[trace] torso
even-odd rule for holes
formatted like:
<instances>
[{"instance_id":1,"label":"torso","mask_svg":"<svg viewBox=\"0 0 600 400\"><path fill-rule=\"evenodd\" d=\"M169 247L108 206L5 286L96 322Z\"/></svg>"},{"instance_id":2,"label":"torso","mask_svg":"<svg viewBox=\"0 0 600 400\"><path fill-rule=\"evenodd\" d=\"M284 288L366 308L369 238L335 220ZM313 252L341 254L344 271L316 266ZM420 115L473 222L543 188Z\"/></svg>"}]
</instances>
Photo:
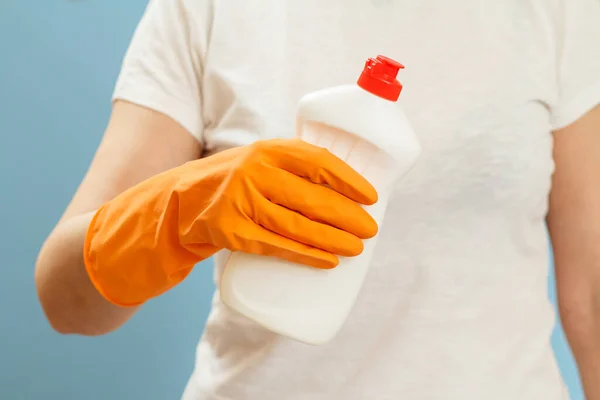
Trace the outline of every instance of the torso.
<instances>
[{"instance_id":1,"label":"torso","mask_svg":"<svg viewBox=\"0 0 600 400\"><path fill-rule=\"evenodd\" d=\"M205 137L209 152L268 138L293 136L295 104L302 95L317 89L354 82L366 58L383 53L407 65L400 77L404 85L401 103L425 151L415 168L396 185L379 237L377 250L356 306L338 337L326 346L310 347L272 334L226 308L215 295L214 306L198 350L197 367L183 399L188 400L305 400L414 399L493 400L568 399L549 344L555 316L547 299L548 245L544 221L553 167L549 109L556 100L556 50L552 40L553 11L540 0L493 2L479 1L304 0L214 1L205 11L212 22L204 45L203 112L207 126ZM217 283L226 253L215 257Z\"/></svg>"}]
</instances>

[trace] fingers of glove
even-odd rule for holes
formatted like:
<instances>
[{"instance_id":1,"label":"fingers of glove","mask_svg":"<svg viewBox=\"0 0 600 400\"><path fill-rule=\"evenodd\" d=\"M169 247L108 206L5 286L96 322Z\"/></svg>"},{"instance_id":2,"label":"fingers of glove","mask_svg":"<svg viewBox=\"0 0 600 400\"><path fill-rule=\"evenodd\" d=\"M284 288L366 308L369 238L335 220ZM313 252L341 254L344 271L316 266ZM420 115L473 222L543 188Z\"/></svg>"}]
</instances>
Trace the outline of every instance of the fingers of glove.
<instances>
[{"instance_id":1,"label":"fingers of glove","mask_svg":"<svg viewBox=\"0 0 600 400\"><path fill-rule=\"evenodd\" d=\"M376 235L378 230L377 222L356 202L325 186L316 184L282 169L271 167L267 173L268 178L256 184L263 195L272 202L299 213L313 221L323 223L347 232L361 239L367 239Z\"/></svg>"},{"instance_id":2,"label":"fingers of glove","mask_svg":"<svg viewBox=\"0 0 600 400\"><path fill-rule=\"evenodd\" d=\"M249 223L243 230L236 232L237 243L232 246L231 250L267 256L272 256L295 263L301 264L321 269L331 269L336 267L339 262L337 256L325 251L293 240L280 235L265 228L253 223Z\"/></svg>"},{"instance_id":3,"label":"fingers of glove","mask_svg":"<svg viewBox=\"0 0 600 400\"><path fill-rule=\"evenodd\" d=\"M362 252L363 248L363 241L354 235L345 231L323 223L312 220L299 213L273 203L264 198L256 198L255 208L260 211L253 215L253 220L259 225L270 231L297 242L326 251L326 252L348 257L356 256Z\"/></svg>"},{"instance_id":4,"label":"fingers of glove","mask_svg":"<svg viewBox=\"0 0 600 400\"><path fill-rule=\"evenodd\" d=\"M370 205L376 203L378 198L375 188L361 175L345 162L326 149L312 145L299 139L287 140L271 141L277 157L276 161L278 166L298 176L306 178L317 184L325 184L345 196L361 204Z\"/></svg>"}]
</instances>

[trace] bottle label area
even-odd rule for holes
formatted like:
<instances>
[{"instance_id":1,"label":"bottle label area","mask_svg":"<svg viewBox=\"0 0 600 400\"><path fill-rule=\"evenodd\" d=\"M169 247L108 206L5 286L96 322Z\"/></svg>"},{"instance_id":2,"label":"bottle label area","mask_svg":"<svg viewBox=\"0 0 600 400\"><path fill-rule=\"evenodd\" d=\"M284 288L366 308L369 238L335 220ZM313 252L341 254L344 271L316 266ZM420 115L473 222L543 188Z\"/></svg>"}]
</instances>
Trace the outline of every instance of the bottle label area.
<instances>
[{"instance_id":1,"label":"bottle label area","mask_svg":"<svg viewBox=\"0 0 600 400\"><path fill-rule=\"evenodd\" d=\"M396 172L397 166L393 159L387 153L365 140L351 133L320 123L311 121L307 121L301 125L299 135L305 141L314 145L328 149L332 153L344 161L364 177L373 185L380 195L388 192L396 177Z\"/></svg>"}]
</instances>

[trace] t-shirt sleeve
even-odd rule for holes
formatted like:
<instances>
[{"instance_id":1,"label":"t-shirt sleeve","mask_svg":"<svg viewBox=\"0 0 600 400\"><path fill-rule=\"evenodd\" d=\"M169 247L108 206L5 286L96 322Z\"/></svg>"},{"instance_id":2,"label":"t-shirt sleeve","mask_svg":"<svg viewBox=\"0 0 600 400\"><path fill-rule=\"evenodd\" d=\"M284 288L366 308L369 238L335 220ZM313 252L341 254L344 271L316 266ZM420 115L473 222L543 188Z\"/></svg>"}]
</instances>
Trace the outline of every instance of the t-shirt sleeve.
<instances>
[{"instance_id":1,"label":"t-shirt sleeve","mask_svg":"<svg viewBox=\"0 0 600 400\"><path fill-rule=\"evenodd\" d=\"M551 120L553 129L560 129L574 122L597 105L600 104L600 0L562 0L561 14L559 18L558 41L558 95L556 103L551 110L552 115Z\"/></svg>"},{"instance_id":2,"label":"t-shirt sleeve","mask_svg":"<svg viewBox=\"0 0 600 400\"><path fill-rule=\"evenodd\" d=\"M203 129L200 86L202 70L202 34L198 31L200 22L195 19L194 10L189 10L185 0L150 0L143 16L137 27L122 64L122 68L113 93L113 101L121 99L155 110L168 116L180 124L198 140L202 142Z\"/></svg>"}]
</instances>

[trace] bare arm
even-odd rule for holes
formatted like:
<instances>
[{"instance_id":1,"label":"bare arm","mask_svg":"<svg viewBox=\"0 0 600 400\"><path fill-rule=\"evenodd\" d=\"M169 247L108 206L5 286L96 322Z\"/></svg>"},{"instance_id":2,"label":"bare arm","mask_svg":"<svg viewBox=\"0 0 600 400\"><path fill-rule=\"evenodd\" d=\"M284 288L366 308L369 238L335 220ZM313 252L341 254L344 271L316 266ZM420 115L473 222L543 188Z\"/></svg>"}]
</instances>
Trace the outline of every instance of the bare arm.
<instances>
[{"instance_id":1,"label":"bare arm","mask_svg":"<svg viewBox=\"0 0 600 400\"><path fill-rule=\"evenodd\" d=\"M103 204L128 188L152 176L199 157L202 147L184 128L166 116L148 109L125 102L116 102L103 139L85 177L61 219L42 247L36 264L35 279L39 299L49 321L56 331L66 334L101 335L119 328L137 311L138 307L122 308L109 303L93 287L85 270L82 252L86 231L95 210Z\"/></svg>"},{"instance_id":2,"label":"bare arm","mask_svg":"<svg viewBox=\"0 0 600 400\"><path fill-rule=\"evenodd\" d=\"M556 170L554 178L548 222L555 254L557 285L560 313L565 331L578 365L586 395L587 400L600 400L600 106L577 122L555 133L555 154Z\"/></svg>"}]
</instances>

